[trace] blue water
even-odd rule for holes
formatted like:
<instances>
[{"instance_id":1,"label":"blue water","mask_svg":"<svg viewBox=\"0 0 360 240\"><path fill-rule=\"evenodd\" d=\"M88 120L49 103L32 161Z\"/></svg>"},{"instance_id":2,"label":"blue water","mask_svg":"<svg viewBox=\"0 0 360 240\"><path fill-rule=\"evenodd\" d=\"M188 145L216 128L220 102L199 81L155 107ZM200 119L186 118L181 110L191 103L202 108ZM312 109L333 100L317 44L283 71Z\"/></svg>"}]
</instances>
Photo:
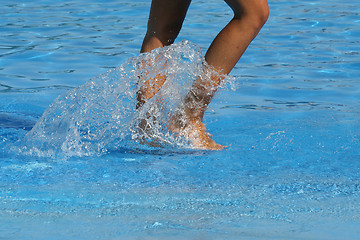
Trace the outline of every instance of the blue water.
<instances>
[{"instance_id":1,"label":"blue water","mask_svg":"<svg viewBox=\"0 0 360 240\"><path fill-rule=\"evenodd\" d=\"M145 32L150 2L144 1L50 1L1 1L0 14L0 238L9 239L273 239L356 239L360 234L360 48L360 27L359 4L353 1L284 1L270 2L271 17L231 74L231 83L236 83L236 92L227 86L219 91L205 117L207 127L217 142L229 146L226 150L213 152L180 147L150 148L137 143L136 139L117 140L113 148L95 148L90 151L70 152L71 148L64 148L53 154L42 148L30 155L21 147L29 145L29 132L59 95L69 92L88 93L85 82L92 78L103 93L110 93L101 88L101 74L110 71L110 75L119 72L119 66L129 66L129 59L138 59L140 46ZM232 16L224 1L206 1L194 0L177 43L181 45L185 39L189 41L191 51L201 48L204 53L211 41ZM118 83L111 77L106 79L115 84L131 83L130 78ZM103 147L105 140L95 139ZM192 66L196 66L197 60L191 60ZM74 102L75 108L84 103ZM83 119L83 115L70 115Z\"/></svg>"}]
</instances>

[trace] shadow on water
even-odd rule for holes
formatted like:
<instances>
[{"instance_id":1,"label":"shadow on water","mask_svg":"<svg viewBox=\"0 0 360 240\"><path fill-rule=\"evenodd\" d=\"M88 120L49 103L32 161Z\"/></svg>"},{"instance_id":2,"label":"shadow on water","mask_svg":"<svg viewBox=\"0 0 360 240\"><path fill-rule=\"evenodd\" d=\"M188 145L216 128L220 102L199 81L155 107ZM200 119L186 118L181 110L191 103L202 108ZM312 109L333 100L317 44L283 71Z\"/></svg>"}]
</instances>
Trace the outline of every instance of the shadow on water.
<instances>
[{"instance_id":1,"label":"shadow on water","mask_svg":"<svg viewBox=\"0 0 360 240\"><path fill-rule=\"evenodd\" d=\"M119 156L123 154L130 154L131 157L132 153L134 156L139 154L143 155L164 156L170 156L168 155L174 156L179 155L177 156L188 155L202 155L211 152L211 151L202 150L186 149L176 148L172 147L156 148L158 149L150 148L146 149L146 145L141 148L131 148L121 147L109 152L113 157Z\"/></svg>"},{"instance_id":2,"label":"shadow on water","mask_svg":"<svg viewBox=\"0 0 360 240\"><path fill-rule=\"evenodd\" d=\"M19 117L16 117L9 115L1 113L0 114L0 127L3 128L7 128L22 129L28 131L29 131L32 129L35 124L35 122L27 120L25 120Z\"/></svg>"}]
</instances>

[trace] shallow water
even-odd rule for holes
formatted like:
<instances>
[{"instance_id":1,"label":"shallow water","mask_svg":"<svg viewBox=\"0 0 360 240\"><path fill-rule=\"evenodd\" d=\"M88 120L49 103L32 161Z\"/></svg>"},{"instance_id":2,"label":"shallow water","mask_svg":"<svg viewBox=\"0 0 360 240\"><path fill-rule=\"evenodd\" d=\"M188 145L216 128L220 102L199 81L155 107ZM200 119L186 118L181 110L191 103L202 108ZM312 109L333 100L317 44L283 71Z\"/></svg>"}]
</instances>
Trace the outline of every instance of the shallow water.
<instances>
[{"instance_id":1,"label":"shallow water","mask_svg":"<svg viewBox=\"0 0 360 240\"><path fill-rule=\"evenodd\" d=\"M129 144L115 148L102 155L72 156L57 155L50 157L19 154L9 149L24 142L24 137L58 96L67 92L110 70L114 71L132 57L137 57L146 25L149 3L141 1L109 1L102 3L95 1L41 1L33 2L22 1L15 3L6 1L0 11L0 195L0 237L7 239L169 239L332 239L355 239L360 233L360 132L359 128L360 78L360 34L358 4L351 1L311 1L294 2L284 1L270 2L271 17L232 73L238 84L238 90L220 89L205 117L207 127L216 141L229 146L227 150L216 152L177 148L153 149ZM212 39L231 17L231 13L222 1L200 1L193 1L178 41L186 39L205 50Z\"/></svg>"}]
</instances>

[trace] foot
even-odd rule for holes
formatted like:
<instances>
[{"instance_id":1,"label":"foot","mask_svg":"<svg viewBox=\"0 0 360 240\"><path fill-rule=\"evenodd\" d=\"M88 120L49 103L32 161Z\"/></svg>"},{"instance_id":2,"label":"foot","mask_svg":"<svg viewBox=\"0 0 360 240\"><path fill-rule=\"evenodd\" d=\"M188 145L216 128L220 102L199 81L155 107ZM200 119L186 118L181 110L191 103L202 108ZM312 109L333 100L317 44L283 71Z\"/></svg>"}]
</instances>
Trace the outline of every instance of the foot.
<instances>
[{"instance_id":1,"label":"foot","mask_svg":"<svg viewBox=\"0 0 360 240\"><path fill-rule=\"evenodd\" d=\"M227 147L216 143L215 141L211 139L210 134L206 132L206 129L200 118L194 118L190 119L188 118L184 118L182 114L177 114L170 119L169 128L170 131L179 135L190 141L195 148L207 150L221 150Z\"/></svg>"},{"instance_id":2,"label":"foot","mask_svg":"<svg viewBox=\"0 0 360 240\"><path fill-rule=\"evenodd\" d=\"M159 139L157 138L155 133L153 131L153 126L149 124L150 119L148 117L147 119L143 119L139 122L137 130L137 134L135 139L137 139L138 140L140 144L146 145L157 148L162 147L162 146Z\"/></svg>"}]
</instances>

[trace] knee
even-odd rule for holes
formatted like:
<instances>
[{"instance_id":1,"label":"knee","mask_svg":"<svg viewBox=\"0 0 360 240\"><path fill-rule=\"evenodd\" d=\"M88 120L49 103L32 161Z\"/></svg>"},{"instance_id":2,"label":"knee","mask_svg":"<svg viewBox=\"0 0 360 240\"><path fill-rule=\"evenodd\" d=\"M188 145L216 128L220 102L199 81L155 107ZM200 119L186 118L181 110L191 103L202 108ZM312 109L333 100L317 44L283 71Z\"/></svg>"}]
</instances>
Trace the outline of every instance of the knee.
<instances>
[{"instance_id":1,"label":"knee","mask_svg":"<svg viewBox=\"0 0 360 240\"><path fill-rule=\"evenodd\" d=\"M262 0L264 1L259 1L259 7L255 10L256 12L256 16L258 20L258 25L261 25L261 27L265 24L269 17L270 12L267 0Z\"/></svg>"},{"instance_id":2,"label":"knee","mask_svg":"<svg viewBox=\"0 0 360 240\"><path fill-rule=\"evenodd\" d=\"M248 19L249 24L254 24L252 25L256 28L262 29L261 28L266 22L269 16L269 8L267 0L252 0L248 1L240 0L226 0L226 1L233 10L234 12L234 18L237 19Z\"/></svg>"}]
</instances>

